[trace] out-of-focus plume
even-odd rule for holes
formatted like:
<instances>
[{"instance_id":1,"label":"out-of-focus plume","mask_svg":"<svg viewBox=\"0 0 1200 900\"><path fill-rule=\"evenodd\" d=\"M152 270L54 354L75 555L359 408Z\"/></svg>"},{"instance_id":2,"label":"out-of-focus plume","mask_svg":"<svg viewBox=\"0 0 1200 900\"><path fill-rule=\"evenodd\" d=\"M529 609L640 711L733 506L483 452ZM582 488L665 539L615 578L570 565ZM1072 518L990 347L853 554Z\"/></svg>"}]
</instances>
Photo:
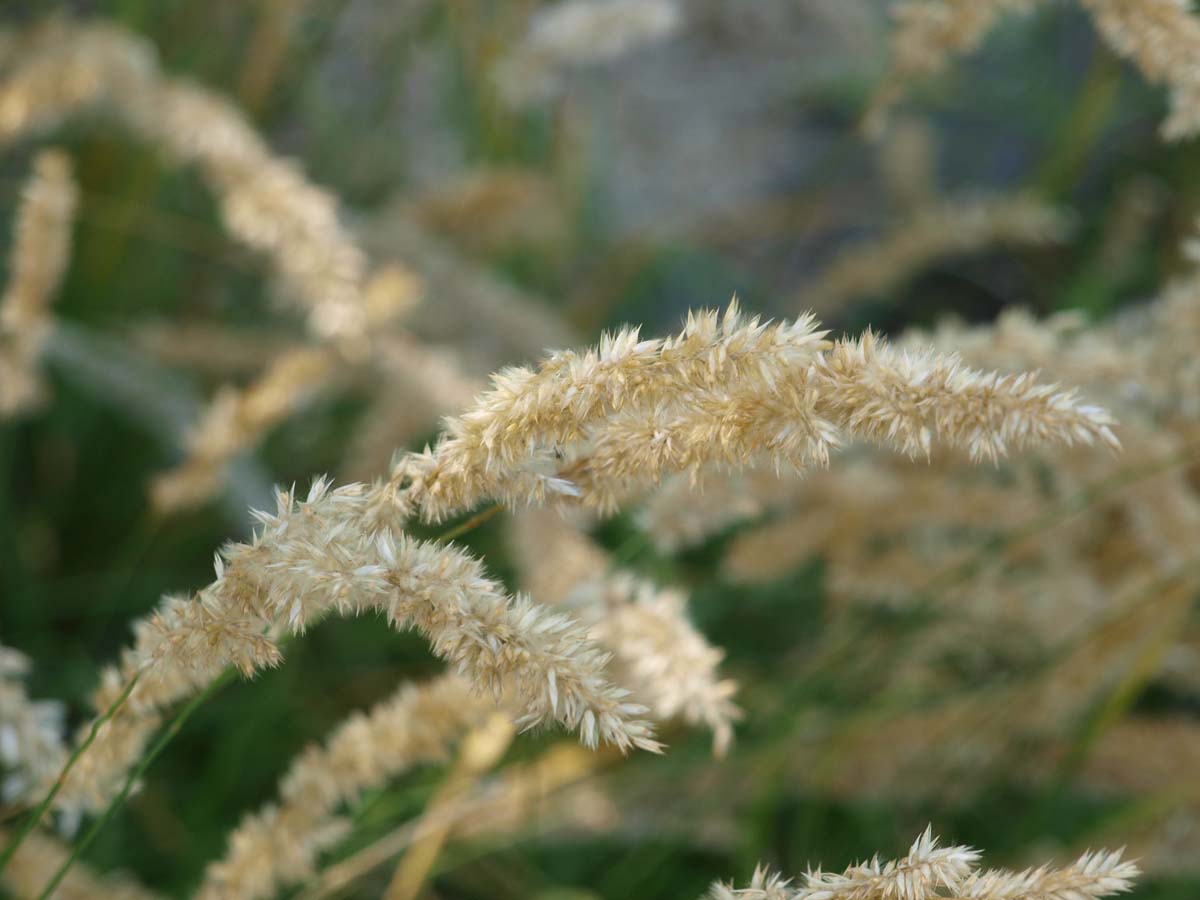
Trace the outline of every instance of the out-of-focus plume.
<instances>
[{"instance_id":1,"label":"out-of-focus plume","mask_svg":"<svg viewBox=\"0 0 1200 900\"><path fill-rule=\"evenodd\" d=\"M532 16L525 38L497 65L496 76L499 87L512 103L523 104L546 99L559 90L563 73L570 68L615 60L641 46L663 40L682 25L683 13L675 0L568 0L540 10Z\"/></svg>"},{"instance_id":2,"label":"out-of-focus plume","mask_svg":"<svg viewBox=\"0 0 1200 900\"><path fill-rule=\"evenodd\" d=\"M8 416L36 405L43 398L45 389L38 369L44 344L52 326L51 305L69 261L77 195L69 158L60 151L50 150L40 154L34 161L32 175L23 188L14 228L14 241L9 256L9 279L0 301L0 417Z\"/></svg>"}]
</instances>

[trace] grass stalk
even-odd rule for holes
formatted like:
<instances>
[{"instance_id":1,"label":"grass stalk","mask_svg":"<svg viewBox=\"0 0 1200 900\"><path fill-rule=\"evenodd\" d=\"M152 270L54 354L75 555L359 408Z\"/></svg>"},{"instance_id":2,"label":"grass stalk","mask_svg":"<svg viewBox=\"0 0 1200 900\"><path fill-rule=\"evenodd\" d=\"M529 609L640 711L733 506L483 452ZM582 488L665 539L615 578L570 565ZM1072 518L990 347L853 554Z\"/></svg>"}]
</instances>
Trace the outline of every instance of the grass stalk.
<instances>
[{"instance_id":1,"label":"grass stalk","mask_svg":"<svg viewBox=\"0 0 1200 900\"><path fill-rule=\"evenodd\" d=\"M125 703L139 680L140 673L134 675L117 698L110 706L93 724L85 740L74 750L41 803L16 834L0 855L0 873L4 870L28 835L34 830L61 790L70 771L94 741L101 727L113 717Z\"/></svg>"},{"instance_id":2,"label":"grass stalk","mask_svg":"<svg viewBox=\"0 0 1200 900\"><path fill-rule=\"evenodd\" d=\"M136 784L167 746L182 729L189 717L211 696L233 679L236 670L228 668L179 711L163 731L156 742L129 774L120 791L110 802L101 816L89 828L80 840L75 843L70 854L59 867L38 896L38 900L48 900L75 862L116 814Z\"/></svg>"}]
</instances>

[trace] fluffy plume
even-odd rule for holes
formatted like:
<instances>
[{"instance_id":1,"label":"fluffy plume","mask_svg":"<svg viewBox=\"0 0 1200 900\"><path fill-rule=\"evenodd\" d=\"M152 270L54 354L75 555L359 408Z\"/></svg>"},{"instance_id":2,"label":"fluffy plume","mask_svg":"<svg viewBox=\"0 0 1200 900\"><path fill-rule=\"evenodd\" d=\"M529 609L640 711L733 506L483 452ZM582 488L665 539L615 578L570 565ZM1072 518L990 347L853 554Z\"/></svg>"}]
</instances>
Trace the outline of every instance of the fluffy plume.
<instances>
[{"instance_id":1,"label":"fluffy plume","mask_svg":"<svg viewBox=\"0 0 1200 900\"><path fill-rule=\"evenodd\" d=\"M282 420L327 382L335 364L334 355L315 349L301 348L284 353L271 362L266 372L244 392L228 386L221 390L187 438L187 457L178 467L157 477L152 487L153 502L158 511L169 512L195 505L210 497L223 479L227 467L238 454L253 447L269 429Z\"/></svg>"},{"instance_id":2,"label":"fluffy plume","mask_svg":"<svg viewBox=\"0 0 1200 900\"><path fill-rule=\"evenodd\" d=\"M941 888L955 890L970 872L979 856L978 852L967 847L955 846L940 848L930 827L915 840L906 858L882 862L876 857L869 862L851 867L839 874L817 871L806 874L803 879L804 889L812 900L866 900L877 897L883 900L921 900Z\"/></svg>"},{"instance_id":3,"label":"fluffy plume","mask_svg":"<svg viewBox=\"0 0 1200 900\"><path fill-rule=\"evenodd\" d=\"M1139 873L1137 865L1121 859L1122 851L1086 853L1071 865L1056 870L1047 866L1020 872L1008 872L997 870L974 874L961 885L960 892L962 897L977 900L1056 900L1062 897L1078 898L1086 900L1120 894L1131 890L1133 881Z\"/></svg>"},{"instance_id":4,"label":"fluffy plume","mask_svg":"<svg viewBox=\"0 0 1200 900\"><path fill-rule=\"evenodd\" d=\"M1200 128L1200 78L1195 73L1194 60L1200 49L1200 25L1187 0L1078 0L1090 15L1103 40L1119 55L1131 61L1150 82L1167 85L1171 111L1162 129L1165 139L1191 138ZM1035 6L1035 0L906 0L895 7L896 28L892 41L892 70L872 102L864 123L869 133L881 134L886 114L913 79L934 73L947 66L952 56L973 51L1002 16L1012 12L1024 12Z\"/></svg>"},{"instance_id":5,"label":"fluffy plume","mask_svg":"<svg viewBox=\"0 0 1200 900\"><path fill-rule=\"evenodd\" d=\"M1065 212L1030 197L1019 195L944 200L921 206L874 241L858 243L837 258L816 278L815 283L801 290L797 303L800 307L817 310L835 310L852 298L874 295L899 286L933 262L950 256L964 255L995 246L1048 244L1064 240L1073 222Z\"/></svg>"},{"instance_id":6,"label":"fluffy plume","mask_svg":"<svg viewBox=\"0 0 1200 900\"><path fill-rule=\"evenodd\" d=\"M735 303L721 316L711 313L690 316L683 332L673 339L640 341L634 329L606 338L594 351L556 353L537 369L510 369L495 376L493 388L465 415L447 421L446 434L432 451L402 457L392 478L401 515L414 512L436 521L490 497L509 504L540 502L549 497L574 497L611 509L630 488L681 470L697 470L713 462L739 467L760 458L797 467L821 461L845 438L859 437L887 444L907 454L928 454L935 439L964 449L977 459L995 459L1010 450L1042 442L1116 444L1107 412L1027 376L1004 376L973 371L949 356L895 351L868 332L861 340L827 343L809 316L776 325L741 319Z\"/></svg>"},{"instance_id":7,"label":"fluffy plume","mask_svg":"<svg viewBox=\"0 0 1200 900\"><path fill-rule=\"evenodd\" d=\"M561 604L589 628L589 636L612 654L609 669L615 682L630 688L634 697L647 705L655 718L662 720L681 719L688 724L705 726L712 732L714 753L722 757L732 743L734 722L741 718L741 711L733 702L737 684L720 676L719 666L724 652L710 644L689 619L687 595L615 569L615 563L571 521L553 511L532 510L518 515L510 532L524 583L534 596L545 602Z\"/></svg>"},{"instance_id":8,"label":"fluffy plume","mask_svg":"<svg viewBox=\"0 0 1200 900\"><path fill-rule=\"evenodd\" d=\"M902 352L956 351L966 364L1010 372L1041 368L1047 378L1077 385L1121 417L1122 456L1049 449L987 467L968 467L961 455L934 450L928 466L915 467L885 452L861 448L841 464L800 477L760 470L729 476L706 470L701 495L689 495L685 479L676 479L640 513L649 537L664 546L686 545L742 519L764 518L732 535L721 569L732 581L770 581L809 560L820 559L833 630L853 635L864 611L919 615L924 624L884 673L871 671L895 693L899 709L861 724L838 745L841 767L824 787L850 795L937 790L945 798L947 769L965 773L953 782L966 786L1016 760L1015 749L1058 740L1114 686L1114 678L1163 680L1190 696L1197 681L1186 680L1196 636L1185 614L1195 585L1193 537L1200 525L1194 470L1199 372L1193 351L1200 331L1200 291L1193 271L1176 280L1160 299L1105 323L1086 326L1076 315L1040 321L1017 309L984 326L944 323L931 333L901 335L894 346ZM1022 672L1029 666L1046 672L1044 681L1001 702L995 672ZM992 712L977 718L936 698L989 684L994 686L970 702ZM1173 835L1198 834L1184 809L1172 820ZM1168 852L1153 855L1153 866L1172 868ZM1186 848L1187 840L1173 839L1165 846ZM879 637L878 653L887 654L887 638ZM818 722L814 732L833 740ZM1157 610L1149 623L1146 603Z\"/></svg>"},{"instance_id":9,"label":"fluffy plume","mask_svg":"<svg viewBox=\"0 0 1200 900\"><path fill-rule=\"evenodd\" d=\"M1009 13L1026 12L1034 7L1036 0L903 0L892 9L896 27L891 38L892 57L890 70L872 101L864 118L864 128L870 134L878 136L882 131L888 113L912 81L938 72L946 67L954 55L969 53L981 43L998 20Z\"/></svg>"},{"instance_id":10,"label":"fluffy plume","mask_svg":"<svg viewBox=\"0 0 1200 900\"><path fill-rule=\"evenodd\" d=\"M372 527L371 507L386 502L386 484L372 491L357 483L333 490L326 481L317 481L301 504L288 493L280 493L277 512L256 514L261 526L251 543L229 545L217 560L217 580L191 599L168 598L157 613L135 626L136 644L124 653L120 669L109 669L94 702L103 711L136 672L142 675L124 708L106 726L72 773L60 797L63 805L95 806L111 795L159 721L160 711L216 677L229 664L248 674L281 660L273 635L298 631L329 613L383 612L395 628L415 628L429 638L434 651L470 679L478 690L509 694L520 712L519 726L532 727L554 720L579 731L584 744L658 750L648 725L638 717L645 710L604 679L606 656L588 641L585 630L565 615L506 594L497 583L485 577L480 563L453 547L423 542Z\"/></svg>"},{"instance_id":11,"label":"fluffy plume","mask_svg":"<svg viewBox=\"0 0 1200 900\"><path fill-rule=\"evenodd\" d=\"M35 405L45 392L37 368L44 343L52 326L49 308L68 263L77 196L69 159L63 152L51 150L40 153L33 163L33 174L23 188L14 228L15 239L10 255L8 284L0 301L0 418Z\"/></svg>"},{"instance_id":12,"label":"fluffy plume","mask_svg":"<svg viewBox=\"0 0 1200 900\"><path fill-rule=\"evenodd\" d=\"M1012 450L1047 444L1102 444L1116 450L1118 443L1111 429L1114 419L1100 407L1078 404L1075 394L1037 383L1031 375L1008 376L971 370L954 358L927 352L896 351L868 332L859 341L841 341L814 366L823 391L818 409L837 421L848 432L913 456L930 454L934 439L948 446L966 450L972 459L994 461Z\"/></svg>"},{"instance_id":13,"label":"fluffy plume","mask_svg":"<svg viewBox=\"0 0 1200 900\"><path fill-rule=\"evenodd\" d=\"M416 765L445 762L453 745L497 710L495 702L472 691L469 683L455 676L445 676L429 683L403 686L395 695L365 713L354 714L320 745L312 745L298 756L281 782L279 800L244 818L230 836L225 857L207 867L205 880L196 896L202 900L236 897L245 900L274 897L280 890L312 878L319 855L343 839L349 826L335 815L341 806L354 806L366 791L378 787Z\"/></svg>"},{"instance_id":14,"label":"fluffy plume","mask_svg":"<svg viewBox=\"0 0 1200 900\"><path fill-rule=\"evenodd\" d=\"M307 309L314 334L351 343L365 339L369 322L361 297L365 278L365 257L340 224L336 199L307 180L294 165L271 154L254 129L227 100L197 84L160 74L153 49L129 32L103 25L54 20L26 35L13 65L0 83L0 143L11 141L25 133L54 126L65 118L91 108L114 115L141 138L162 148L176 163L196 165L220 201L223 222L235 238L268 257L285 292Z\"/></svg>"},{"instance_id":15,"label":"fluffy plume","mask_svg":"<svg viewBox=\"0 0 1200 900\"><path fill-rule=\"evenodd\" d=\"M1173 284L1160 301L1094 329L1062 316L1043 323L1015 312L988 326L944 325L931 334L829 338L809 315L778 324L708 311L690 316L681 334L651 341L626 328L587 351L554 353L542 365L504 370L477 400L474 380L501 354L526 360L545 347L571 344L527 307L495 302L496 282L476 280L478 299L435 313L476 334L465 373L450 351L380 331L409 309L419 282L403 266L368 280L367 259L331 196L278 156L226 100L195 84L163 75L147 45L122 31L56 21L18 36L0 31L0 147L80 113L106 115L206 181L233 239L263 255L280 290L306 313L312 349L293 343L245 390L223 392L192 438L187 462L157 486L160 507L198 501L218 487L223 469L334 373L378 381L397 414L367 436L371 456L432 411L467 408L425 452L399 456L387 481L336 488L319 478L303 500L284 490L250 536L218 553L213 582L189 596L169 596L134 628L133 645L104 673L92 701L106 721L61 787L56 813L66 825L110 802L175 704L213 684L231 667L248 677L282 661L286 641L328 616L379 613L393 628L419 631L449 671L352 717L290 766L274 802L244 818L200 890L203 897L268 897L313 877L321 855L349 833L345 810L410 767L459 755L423 816L392 833L415 843L392 883L415 897L449 834L516 833L546 792L632 749L659 750L648 720L676 718L710 728L718 755L728 747L738 713L719 650L691 622L684 593L624 571L572 521L542 517L516 562L536 597L515 596L461 548L417 537L423 526L494 502L617 510L660 481L670 485L640 520L672 519L653 539L673 549L747 517L770 516L731 538L721 572L735 580L776 575L809 556L821 556L828 631L789 659L788 685L749 694L789 718L788 742L701 772L700 794L744 797L766 762L776 787L792 776L808 795L928 791L930 777L949 801L1015 752L1055 748L1085 719L1099 728L1159 672L1180 692L1195 675L1195 536L1200 530L1195 450L1200 412L1200 268ZM1127 891L1138 870L1118 853L1089 852L1067 867L982 871L974 849L941 846L928 828L904 857L784 880L759 868L748 889L712 888L718 900L1089 900ZM668 0L568 0L537 12L524 42L490 41L506 15L451 14L447 30L520 82L535 91L572 65L606 60L679 27L682 6ZM828 298L893 282L936 255L999 240L1055 238L1063 220L1027 199L938 205L920 137L900 170L917 174L893 196L911 215L908 227L813 289ZM47 154L22 202L10 289L0 306L0 389L30 393L49 300L66 264L73 197L64 160ZM1200 31L1185 0L1080 0L1109 44L1171 92L1170 137L1200 128L1195 63ZM30 701L19 682L23 662L0 647L0 746L7 814L28 812L63 763L57 707ZM1035 0L901 0L893 90L978 44L996 19ZM1162 742L1126 747L1127 790L1157 790L1195 756L1194 735L1176 736L1173 757ZM517 727L554 724L576 731L584 747L568 746L484 784L481 775L502 757ZM35 829L3 873L9 893L36 896L54 870L75 858ZM425 206L430 221L449 222L523 184L495 177ZM145 897L139 887L74 868L55 895ZM267 65L252 64L243 83L258 99L283 54L278 41ZM42 562L42 511L34 509L32 540L19 533L15 553ZM1121 416L1129 471L1089 446L1117 447L1110 410ZM1089 730L1067 761L1094 787L1094 770L1077 753L1105 737ZM692 580L700 567L646 557L646 567ZM578 110L571 104L546 132L570 143ZM267 10L250 48L263 50L272 23L293 13ZM666 819L651 810L626 827L655 828ZM1174 793L1175 811L1195 819L1195 800ZM462 309L499 309L485 327ZM704 20L706 37L741 22ZM1100 408L1055 385L1080 385ZM667 795L680 787L646 764ZM485 88L479 112L490 121L495 110ZM834 451L851 444L841 467L828 467ZM705 484L709 492L695 504L684 495ZM567 229L565 214L542 233Z\"/></svg>"},{"instance_id":16,"label":"fluffy plume","mask_svg":"<svg viewBox=\"0 0 1200 900\"><path fill-rule=\"evenodd\" d=\"M532 19L524 39L499 65L496 78L501 88L512 102L523 103L546 98L558 89L563 71L569 67L598 63L615 59L640 46L664 39L681 27L682 15L674 0L569 0L537 12Z\"/></svg>"},{"instance_id":17,"label":"fluffy plume","mask_svg":"<svg viewBox=\"0 0 1200 900\"><path fill-rule=\"evenodd\" d=\"M790 367L806 364L824 343L807 315L789 323L767 326L754 319L743 322L735 302L722 317L713 312L690 315L683 332L675 338L641 340L635 328L604 337L597 347L583 352L561 351L552 355L537 368L505 369L493 377L493 386L466 414L446 421L446 433L431 453L404 457L393 476L393 483L406 485L404 499L425 517L436 520L476 504L487 496L518 504L578 492L572 484L543 470L557 461L561 448L586 441L593 426L624 410L653 407L702 385L729 383L753 373L764 380Z\"/></svg>"},{"instance_id":18,"label":"fluffy plume","mask_svg":"<svg viewBox=\"0 0 1200 900\"><path fill-rule=\"evenodd\" d=\"M754 872L749 885L744 888L736 888L722 884L714 884L706 896L706 900L790 900L797 895L790 882L777 873L772 873L760 865Z\"/></svg>"},{"instance_id":19,"label":"fluffy plume","mask_svg":"<svg viewBox=\"0 0 1200 900\"><path fill-rule=\"evenodd\" d=\"M409 309L420 290L420 279L395 262L367 277L366 256L341 222L335 197L307 180L293 163L275 156L243 115L224 97L197 84L160 73L152 48L130 33L106 26L54 20L26 34L13 66L0 83L0 143L90 109L113 115L142 139L161 148L174 164L196 166L219 201L223 225L236 240L267 257L284 294L307 310L310 330L316 338L333 343L331 351L299 350L275 362L260 381L241 391L228 387L221 391L190 439L189 456L180 469L164 476L155 487L154 498L160 509L170 510L204 501L219 485L226 465L237 451L248 448L299 404L339 366L373 356L375 329ZM437 356L408 341L410 353L389 355L386 367L440 399L458 382L437 378L442 371L427 364ZM65 239L25 240L26 272L32 275L62 267L66 257ZM0 384L21 386L15 376L3 379ZM438 413L454 407L443 402Z\"/></svg>"},{"instance_id":20,"label":"fluffy plume","mask_svg":"<svg viewBox=\"0 0 1200 900\"><path fill-rule=\"evenodd\" d=\"M49 701L31 701L20 679L28 672L29 661L17 651L0 646L0 768L3 772L2 798L5 803L17 803L27 801L35 788L43 781L56 775L66 759L63 741L63 725L64 711L60 703Z\"/></svg>"},{"instance_id":21,"label":"fluffy plume","mask_svg":"<svg viewBox=\"0 0 1200 900\"><path fill-rule=\"evenodd\" d=\"M554 720L579 731L585 743L657 749L639 705L605 679L606 657L570 618L506 594L463 553L396 534L409 513L435 520L490 496L515 503L586 489L595 497L615 496L634 481L717 460L739 465L769 451L780 461L822 457L840 433L885 442L908 453L926 452L935 437L987 459L1038 441L1114 443L1107 414L1025 377L1009 378L970 371L950 357L894 351L871 337L829 345L807 317L773 326L740 318L735 305L722 317L713 312L692 316L679 337L641 341L633 330L606 339L594 351L557 353L540 367L502 372L474 409L448 424L448 435L431 451L402 458L391 480L371 488L315 483L304 504L283 493L276 513L257 515L262 527L249 544L228 546L217 563L217 580L190 599L167 598L159 612L135 627L136 644L105 677L95 707L103 711L136 672L142 675L125 708L108 723L59 796L63 806L93 806L110 796L160 720L161 711L233 665L247 674L279 661L277 638L331 612L381 611L396 628L415 627L430 639L434 650L481 688L510 693L526 727ZM635 410L666 416L666 429L635 472L619 459L621 427L637 429ZM728 692L711 678L715 658L705 650L689 661L690 671L705 673L695 684L718 684L704 702L721 711ZM720 725L728 710L712 716L681 692L664 707ZM593 479L574 482L544 467L557 464ZM652 604L639 604L632 611L645 618Z\"/></svg>"},{"instance_id":22,"label":"fluffy plume","mask_svg":"<svg viewBox=\"0 0 1200 900\"><path fill-rule=\"evenodd\" d=\"M801 471L809 462L827 463L830 451L857 437L914 456L930 457L935 442L966 451L973 461L995 461L1012 450L1041 445L1101 444L1117 449L1113 417L1099 407L1079 403L1075 395L1035 381L1031 375L1006 376L969 369L955 357L924 351L896 350L868 331L861 339L839 341L826 352L817 354L808 368L758 380L746 378L732 390L693 390L681 402L614 418L594 440L585 457L565 472L585 500L606 509L614 509L631 484L655 482L673 471L699 472L713 463L737 468L760 458Z\"/></svg>"},{"instance_id":23,"label":"fluffy plume","mask_svg":"<svg viewBox=\"0 0 1200 900\"><path fill-rule=\"evenodd\" d=\"M70 849L51 836L36 831L28 835L0 877L0 882L15 900L32 900L38 898L55 873L70 854ZM69 871L51 896L56 900L157 900L158 895L140 886L131 878L121 873L96 874L83 863L76 863ZM7 844L10 835L0 830L0 843Z\"/></svg>"},{"instance_id":24,"label":"fluffy plume","mask_svg":"<svg viewBox=\"0 0 1200 900\"><path fill-rule=\"evenodd\" d=\"M592 623L588 635L613 653L614 681L629 687L635 697L644 699L655 717L664 720L679 718L691 725L703 725L712 731L714 754L724 757L733 739L733 724L742 714L732 700L737 687L734 681L720 678L718 668L725 652L711 645L688 619L686 597L681 592L663 589L632 576L619 573L596 582L581 585L567 602L585 624Z\"/></svg>"},{"instance_id":25,"label":"fluffy plume","mask_svg":"<svg viewBox=\"0 0 1200 900\"><path fill-rule=\"evenodd\" d=\"M1195 70L1195 61L1200 51L1200 21L1196 17L1188 0L1080 0L1081 5L1090 13L1100 35L1117 54L1131 61L1149 81L1166 85L1169 92L1170 112L1162 127L1163 137L1174 140L1192 137L1200 130L1200 77Z\"/></svg>"},{"instance_id":26,"label":"fluffy plume","mask_svg":"<svg viewBox=\"0 0 1200 900\"><path fill-rule=\"evenodd\" d=\"M941 847L929 828L916 841L905 858L881 863L877 857L868 863L852 866L842 873L809 872L795 885L761 869L756 871L750 886L742 890L715 884L708 896L709 900L891 900L935 900L942 897L958 900L1094 900L1128 891L1139 871L1134 864L1122 861L1120 852L1086 854L1074 864L1060 869L1043 868L1021 872L998 870L979 872L975 866L979 853L966 847Z\"/></svg>"}]
</instances>

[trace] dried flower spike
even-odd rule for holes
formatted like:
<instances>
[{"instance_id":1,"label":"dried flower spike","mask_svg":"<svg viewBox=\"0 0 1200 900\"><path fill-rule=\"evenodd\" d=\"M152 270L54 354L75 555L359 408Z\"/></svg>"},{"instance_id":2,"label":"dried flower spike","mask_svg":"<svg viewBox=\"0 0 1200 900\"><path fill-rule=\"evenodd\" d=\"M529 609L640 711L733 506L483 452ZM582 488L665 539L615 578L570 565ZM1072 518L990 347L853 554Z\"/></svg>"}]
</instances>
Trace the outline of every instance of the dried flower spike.
<instances>
[{"instance_id":1,"label":"dried flower spike","mask_svg":"<svg viewBox=\"0 0 1200 900\"><path fill-rule=\"evenodd\" d=\"M495 702L472 691L469 683L452 674L424 684L404 685L394 695L366 713L354 713L321 744L308 747L295 760L281 782L279 801L243 818L229 838L225 858L208 866L204 882L196 896L201 900L221 900L233 897L245 900L274 897L280 890L313 877L319 855L345 837L349 824L337 818L339 807L353 806L366 791L381 785L417 764L446 762L451 749L461 738L496 712Z\"/></svg>"},{"instance_id":2,"label":"dried flower spike","mask_svg":"<svg viewBox=\"0 0 1200 900\"><path fill-rule=\"evenodd\" d=\"M1075 864L1057 870L1048 867L1020 872L993 869L983 873L975 867L979 852L960 846L941 848L929 828L914 843L906 858L882 862L876 857L869 862L850 867L841 873L810 872L794 884L759 868L747 890L715 885L708 895L709 900L939 900L1094 900L1128 891L1139 872L1134 864L1121 861L1121 852L1085 854Z\"/></svg>"},{"instance_id":3,"label":"dried flower spike","mask_svg":"<svg viewBox=\"0 0 1200 900\"><path fill-rule=\"evenodd\" d=\"M32 176L23 188L14 230L15 240L10 253L9 280L0 302L0 417L30 408L42 398L44 391L37 368L44 344L52 326L49 308L68 263L77 197L69 158L58 150L49 150L39 154L34 162Z\"/></svg>"},{"instance_id":4,"label":"dried flower spike","mask_svg":"<svg viewBox=\"0 0 1200 900\"><path fill-rule=\"evenodd\" d=\"M1078 0L1089 14L1102 38L1116 54L1131 61L1149 82L1165 84L1169 91L1170 113L1162 128L1164 138L1171 140L1193 137L1200 129L1200 82L1193 63L1200 50L1200 20L1193 14L1189 0ZM888 77L871 102L863 122L865 130L875 137L882 133L886 115L912 80L944 69L952 56L973 51L1004 14L1031 10L1039 0L905 0L895 7L896 29L892 38L893 62Z\"/></svg>"}]
</instances>

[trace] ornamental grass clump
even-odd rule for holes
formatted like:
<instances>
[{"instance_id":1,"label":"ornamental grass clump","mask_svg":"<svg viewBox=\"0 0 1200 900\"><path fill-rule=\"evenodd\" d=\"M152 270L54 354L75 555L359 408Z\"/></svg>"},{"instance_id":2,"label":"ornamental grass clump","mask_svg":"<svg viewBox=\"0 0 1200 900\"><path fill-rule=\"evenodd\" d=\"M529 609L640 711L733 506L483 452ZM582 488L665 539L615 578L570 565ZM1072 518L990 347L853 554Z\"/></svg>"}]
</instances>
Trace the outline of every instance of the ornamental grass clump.
<instances>
[{"instance_id":1,"label":"ornamental grass clump","mask_svg":"<svg viewBox=\"0 0 1200 900\"><path fill-rule=\"evenodd\" d=\"M793 843L831 826L820 806L893 812L908 824L930 806L949 823L1021 754L1023 776L1061 802L1073 777L1100 791L1171 790L1170 775L1127 762L1142 752L1185 762L1195 756L1196 729L1143 711L1124 727L1109 727L1149 682L1188 692L1200 685L1194 545L1200 518L1193 448L1200 433L1200 268L1194 262L1153 301L1105 322L1007 309L991 322L943 321L927 329L827 331L810 312L776 320L728 307L688 310L678 331L655 337L628 325L573 350L566 318L422 233L398 249L290 162L224 94L163 71L149 42L115 26L56 19L0 36L0 150L78 120L82 134L116 123L173 167L192 166L213 203L213 225L264 260L272 285L305 315L294 335L270 321L237 386L224 385L175 423L176 459L145 485L147 521L116 557L127 567L84 599L99 618L143 575L162 598L137 610L129 642L99 673L81 716L31 692L52 665L0 647L0 883L16 897L154 897L164 876L145 862L147 887L112 866L117 851L95 840L131 797L155 834L131 859L167 857L171 841L210 853L173 891L209 900L328 897L354 887L395 900L431 896L439 862L547 830L564 857L577 833L591 828L616 847L652 836L668 848L689 839L730 871L774 821L749 817L790 804L821 814L773 843L745 888L714 884L710 900L1097 900L1130 891L1140 869L1120 852L1081 850L1095 834L1080 827L1036 851L1033 869L1014 837L1005 869L981 869L981 852L921 833L905 855L784 878ZM301 642L328 619L353 617L422 640L424 657L328 667L304 682L304 711L286 737L302 749L252 796L230 789L218 816L224 841L195 841L150 772L192 714L232 681L313 664ZM467 3L416 29L461 28L453 59L487 48L476 68L487 87L467 107L506 154L535 106L562 101L554 127L575 128L568 83L580 70L656 52L700 27L715 45L732 24L678 3L575 1L494 15L523 40L501 41ZM72 141L37 156L16 208L0 320L0 413L30 412L45 398L40 363L61 335L53 360L73 378L94 323L56 327L49 309L68 269L79 198L83 280L107 260L89 205L105 154ZM1034 191L939 200L920 145L889 176L906 216L880 239L841 254L808 292L837 323L849 296L887 292L940 261L1002 243L1066 244L1073 218ZM141 565L149 547L203 520L189 515L231 483L231 469L318 396L337 395L330 440L353 453L286 457L303 475L214 553L212 577L180 586ZM1170 94L1166 136L1186 138L1200 123L1192 61L1200 25L1181 0L1079 0L1106 43ZM867 116L876 125L913 79L976 47L1003 14L1037 6L1032 0L908 0L896 6L894 73ZM0 558L19 573L49 571L69 546L42 527L65 501L55 493ZM31 492L83 470L108 447L64 454L53 435L28 452ZM766 619L755 585L783 585L788 616L808 595L787 579L812 562L821 605L800 628ZM14 623L56 622L61 595L93 586L87 569L18 597ZM417 314L438 305L478 342L434 343ZM265 14L245 83L260 84L260 52L297 12L285 4ZM357 481L306 473L377 457L393 454ZM217 290L180 317L177 338L226 295ZM640 885L618 866L601 891L637 896ZM1185 792L1170 809L1200 822L1200 803ZM311 450L318 428L276 434ZM1044 818L1040 805L1010 831L1022 837ZM203 753L225 748L226 728L213 727ZM442 289L459 278L471 283L468 302ZM491 310L485 325L463 311L473 302ZM504 872L486 890L518 894ZM169 380L145 387L178 401Z\"/></svg>"},{"instance_id":2,"label":"ornamental grass clump","mask_svg":"<svg viewBox=\"0 0 1200 900\"><path fill-rule=\"evenodd\" d=\"M693 315L680 337L640 342L632 329L583 354L558 353L537 369L503 372L473 410L448 423L448 434L430 451L401 457L390 480L371 486L315 481L303 502L281 491L275 513L256 512L260 527L251 543L229 545L217 559L217 580L191 598L168 597L160 611L135 627L137 642L105 677L94 707L102 713L136 675L138 682L63 790L58 802L105 804L158 723L158 711L208 683L231 664L246 675L281 661L278 638L330 613L382 612L398 628L416 627L430 640L433 651L464 672L481 690L513 690L525 727L556 720L579 731L585 743L657 749L641 710L601 676L606 659L569 617L507 594L465 553L405 536L402 528L410 515L436 520L492 500L520 506L551 497L610 502L634 485L708 461L717 452L728 465L740 466L764 454L780 465L824 461L843 431L915 454L941 439L986 459L1031 443L1116 443L1108 414L1050 386L963 369L951 357L902 355L880 347L869 333L861 342L826 344L808 317L778 326L743 320L734 305L726 313ZM640 407L662 415L648 449L630 436L629 412ZM695 401L713 397L722 417ZM560 471L544 471L548 458L560 463Z\"/></svg>"}]
</instances>

